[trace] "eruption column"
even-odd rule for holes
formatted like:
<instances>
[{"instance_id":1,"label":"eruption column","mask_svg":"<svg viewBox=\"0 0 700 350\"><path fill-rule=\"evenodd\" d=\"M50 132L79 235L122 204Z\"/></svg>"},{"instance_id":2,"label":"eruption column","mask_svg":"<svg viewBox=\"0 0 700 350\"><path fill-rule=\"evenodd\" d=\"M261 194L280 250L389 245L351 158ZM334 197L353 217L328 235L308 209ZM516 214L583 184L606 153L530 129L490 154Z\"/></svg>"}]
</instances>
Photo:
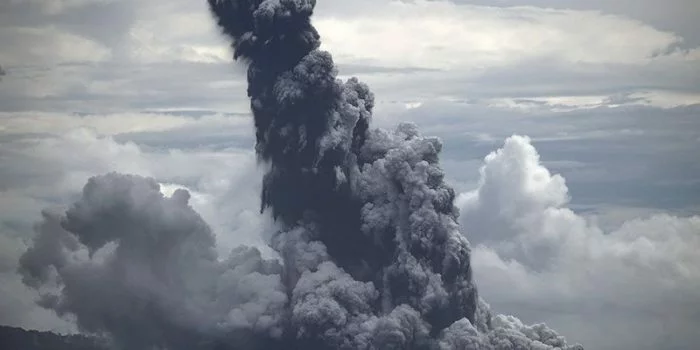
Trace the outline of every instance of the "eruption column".
<instances>
[{"instance_id":1,"label":"eruption column","mask_svg":"<svg viewBox=\"0 0 700 350\"><path fill-rule=\"evenodd\" d=\"M438 157L443 144L436 138L422 137L414 124L401 124L393 131L369 128L374 99L367 86L354 78L340 82L331 55L319 50L320 38L310 21L315 0L208 0L211 11L223 32L231 39L235 58L248 64L248 92L255 121L257 155L268 167L262 186L261 211L269 210L281 226L269 243L279 254L281 262L264 260L255 248L237 248L226 260L217 257L211 229L188 204L189 194L181 189L171 197L163 197L155 180L114 173L92 178L84 188L83 196L65 215L45 214L33 246L23 255L19 265L26 284L42 292L41 304L61 314L73 314L84 331L109 334L120 347L132 349L171 348L300 349L569 349L564 339L543 325L526 326L510 316L494 315L479 297L472 279L469 244L459 230L454 190L445 183ZM87 295L101 295L100 302L89 302Z\"/></svg>"},{"instance_id":2,"label":"eruption column","mask_svg":"<svg viewBox=\"0 0 700 350\"><path fill-rule=\"evenodd\" d=\"M270 170L265 176L262 201L287 228L302 224L313 228L309 238L320 240L327 248L330 260L357 280L370 282L377 287L380 300L374 308L376 314L387 313L404 303L427 320L433 333L464 317L474 322L477 296L471 281L468 246L455 224L457 213L453 206L454 191L443 183L443 174L437 164L441 143L436 139L421 137L414 126L405 124L392 133L368 129L374 98L367 86L354 79L344 83L336 79L337 72L330 54L319 50L319 35L309 21L316 2L311 0L237 1L210 1L210 6L222 29L231 39L236 58L248 62L249 94L256 127L257 151L261 159L270 163Z\"/></svg>"}]
</instances>

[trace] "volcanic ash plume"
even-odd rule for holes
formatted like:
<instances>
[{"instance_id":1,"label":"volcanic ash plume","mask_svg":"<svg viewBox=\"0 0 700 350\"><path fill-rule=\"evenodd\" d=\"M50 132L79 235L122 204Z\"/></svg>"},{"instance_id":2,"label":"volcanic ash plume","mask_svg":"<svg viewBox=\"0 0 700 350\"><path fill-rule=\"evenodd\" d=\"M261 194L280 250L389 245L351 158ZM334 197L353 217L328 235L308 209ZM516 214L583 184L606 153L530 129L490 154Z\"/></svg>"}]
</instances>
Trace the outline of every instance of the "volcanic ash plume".
<instances>
[{"instance_id":1,"label":"volcanic ash plume","mask_svg":"<svg viewBox=\"0 0 700 350\"><path fill-rule=\"evenodd\" d=\"M356 79L340 82L331 55L318 49L321 39L310 22L315 0L209 0L210 8L223 32L231 38L236 58L248 64L248 89L256 130L256 150L261 161L269 165L262 184L262 211L270 211L281 227L269 242L281 259L266 261L255 248L238 248L228 257L218 257L210 228L188 204L189 194L181 189L169 198L162 195L155 180L113 173L90 179L80 200L63 215L45 213L33 246L22 256L20 269L26 283L42 292L41 304L63 315L73 315L82 330L110 335L118 347L133 349L167 348L278 349L575 349L544 325L527 326L511 316L492 315L487 304L479 298L471 276L469 244L459 230L454 190L445 184L437 159L442 146L438 139L421 136L413 124L401 124L393 131L369 130L374 95Z\"/></svg>"}]
</instances>

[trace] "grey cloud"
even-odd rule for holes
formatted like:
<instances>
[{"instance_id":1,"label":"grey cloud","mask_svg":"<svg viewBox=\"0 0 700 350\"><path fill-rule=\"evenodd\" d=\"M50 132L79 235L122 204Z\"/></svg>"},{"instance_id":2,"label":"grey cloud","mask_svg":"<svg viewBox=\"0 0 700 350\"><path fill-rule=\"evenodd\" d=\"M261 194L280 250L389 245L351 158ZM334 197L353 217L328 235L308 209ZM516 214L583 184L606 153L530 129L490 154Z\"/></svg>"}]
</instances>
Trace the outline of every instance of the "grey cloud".
<instances>
[{"instance_id":1,"label":"grey cloud","mask_svg":"<svg viewBox=\"0 0 700 350\"><path fill-rule=\"evenodd\" d=\"M129 29L133 25L137 9L134 2L130 0L119 0L115 1L87 1L81 4L56 13L48 12L44 6L51 6L43 2L30 1L10 2L3 5L1 20L4 26L31 27L40 27L51 25L74 34L94 39L104 45L117 50L128 36Z\"/></svg>"},{"instance_id":2,"label":"grey cloud","mask_svg":"<svg viewBox=\"0 0 700 350\"><path fill-rule=\"evenodd\" d=\"M371 65L367 64L366 65L358 64L338 64L339 71L345 76L349 76L373 74L406 74L430 72L439 72L440 70L428 68L416 67L395 67Z\"/></svg>"},{"instance_id":3,"label":"grey cloud","mask_svg":"<svg viewBox=\"0 0 700 350\"><path fill-rule=\"evenodd\" d=\"M50 26L59 31L63 31L93 40L109 48L116 62L125 62L130 58L133 47L132 41L138 38L132 30L139 21L150 18L158 13L162 13L176 9L181 13L206 12L206 7L202 2L180 1L176 2L177 8L172 7L173 2L159 1L144 2L132 0L95 0L79 1L72 4L66 2L52 1L12 1L0 3L0 22L4 28L41 28ZM51 10L58 4L63 3L60 11ZM208 38L202 38L201 43ZM33 43L23 43L28 46Z\"/></svg>"},{"instance_id":4,"label":"grey cloud","mask_svg":"<svg viewBox=\"0 0 700 350\"><path fill-rule=\"evenodd\" d=\"M241 247L234 250L228 259L219 261L214 250L214 238L208 226L188 205L189 193L178 189L170 198L162 196L155 180L125 175L109 174L93 178L85 186L82 198L62 216L46 214L33 245L20 259L20 269L28 285L35 285L35 281L45 283L52 278L51 271L55 271L63 286L61 294L43 294L41 304L61 314L70 313L77 316L78 326L89 332L111 332L122 346L140 346L160 344L185 348L197 344L201 333L216 338L220 332L244 329L276 334L286 299L279 276L281 266L271 261L262 260L259 251ZM88 255L80 255L83 248Z\"/></svg>"},{"instance_id":5,"label":"grey cloud","mask_svg":"<svg viewBox=\"0 0 700 350\"><path fill-rule=\"evenodd\" d=\"M700 73L696 60L676 61L653 60L643 65L565 63L544 59L522 62L506 67L489 68L475 73L464 73L451 71L423 72L388 75L377 74L368 76L367 80L374 88L381 102L394 100L405 101L424 101L439 100L446 97L455 100L469 101L493 98L520 98L568 96L616 96L638 92L657 91L694 94L700 93Z\"/></svg>"},{"instance_id":6,"label":"grey cloud","mask_svg":"<svg viewBox=\"0 0 700 350\"><path fill-rule=\"evenodd\" d=\"M243 110L241 101L232 103L231 97L243 94L242 80L226 71L224 65L216 64L173 62L135 65L127 61L116 58L111 61L93 65L63 65L56 67L10 67L13 72L0 87L1 104L6 111L32 110L107 112L105 111L163 108L206 108L220 111ZM499 97L526 98L538 96L587 95L606 95L615 96L657 89L664 91L697 94L700 74L697 62L668 62L658 59L652 63L641 66L631 66L565 64L543 60L521 63L513 67L491 69L476 75L453 72L429 71L407 67L341 66L344 74L363 73L376 92L378 104L394 100L439 99L445 97L464 100ZM128 35L128 30L134 26L135 18L163 10L169 14L185 12L202 13L206 10L201 3L178 2L177 6L160 2L138 3L131 1L90 2L52 17L36 9L31 11L27 6L38 6L36 2L15 3L5 11L8 20L1 22L11 26L21 19L27 27L38 27L46 23L58 23L65 29L82 36L103 32L115 37ZM349 11L363 11L372 6L370 2L350 5L334 1L320 3L321 12L335 15ZM71 17L59 21L55 16L78 16L94 20L98 23L79 24ZM97 40L115 52L129 48L120 49L116 39ZM543 5L581 7L598 6L572 0L565 5L549 3ZM630 6L614 2L613 6L642 10L649 6ZM197 39L198 43L218 40L212 35ZM520 4L511 2L481 2L489 5ZM240 87L240 93L229 93L232 84ZM211 86L214 80L227 88ZM48 87L54 90L49 94L41 93ZM680 5L662 6L668 10ZM156 31L153 35L168 35Z\"/></svg>"},{"instance_id":7,"label":"grey cloud","mask_svg":"<svg viewBox=\"0 0 700 350\"><path fill-rule=\"evenodd\" d=\"M83 1L58 12L50 12L51 2L31 1L19 1L3 2L0 17L3 34L0 39L2 46L17 48L2 53L18 59L11 65L4 65L14 73L6 78L0 88L0 103L3 111L40 111L101 112L174 107L193 108L209 108L229 111L233 108L229 91L216 93L216 84L235 85L237 77L230 74L232 68L213 64L171 61L158 64L144 64L133 62L130 58L135 50L149 50L148 36L145 47L135 47L132 43L141 39L132 37L142 35L133 31L142 23L151 23L153 18L167 19L184 13L197 13L206 19L206 4L202 2L181 1L175 4L163 1L143 2L128 0L109 1ZM41 50L66 46L62 40L54 38L54 35L70 34L88 40L108 51L109 57L100 63L66 62ZM224 46L215 33L187 39L190 44ZM171 33L163 31L145 33L167 41ZM74 52L92 59L91 53L78 46ZM171 42L168 50L179 50ZM47 32L41 32L41 28L54 28Z\"/></svg>"},{"instance_id":8,"label":"grey cloud","mask_svg":"<svg viewBox=\"0 0 700 350\"><path fill-rule=\"evenodd\" d=\"M30 67L17 72L6 79L5 84L0 85L2 106L1 110L10 112L25 111L65 111L91 113L104 113L140 110L169 109L209 109L223 112L242 111L242 99L237 101L235 95L231 91L243 93L243 81L224 64L172 62L168 63L148 64L135 66L110 62L93 65L61 65L45 71L37 72ZM54 94L43 96L35 96L47 84L59 90ZM71 76L69 80L64 79L66 75ZM216 87L217 83L226 87Z\"/></svg>"},{"instance_id":9,"label":"grey cloud","mask_svg":"<svg viewBox=\"0 0 700 350\"><path fill-rule=\"evenodd\" d=\"M132 142L144 149L153 149L157 150L172 149L185 150L192 149L209 150L214 151L232 149L247 149L254 144L254 140L248 129L252 129L248 115L228 114L223 115L213 111L202 111L200 116L193 116L191 125L160 131L147 131L122 133L114 136L114 140L121 143ZM184 115L189 117L192 113L182 112L170 112L169 115ZM208 121L207 117L214 120Z\"/></svg>"},{"instance_id":10,"label":"grey cloud","mask_svg":"<svg viewBox=\"0 0 700 350\"><path fill-rule=\"evenodd\" d=\"M627 0L619 1L591 0L512 0L505 1L491 0L450 0L459 4L467 4L504 7L517 6L532 6L548 8L584 10L598 11L633 18L650 24L659 29L678 33L686 39L685 44L689 47L696 47L700 45L699 27L696 19L700 14L700 6L695 0L674 0L662 2L651 0Z\"/></svg>"},{"instance_id":11,"label":"grey cloud","mask_svg":"<svg viewBox=\"0 0 700 350\"><path fill-rule=\"evenodd\" d=\"M0 248L0 309L2 313L0 324L62 332L76 332L73 320L61 320L54 312L36 306L37 291L23 285L19 276L15 274L19 255L31 245L33 224L41 218L40 211L45 208L53 208L50 212L62 212L63 207L80 196L80 188L90 176L116 170L154 176L161 182L185 186L194 190L190 201L206 219L218 237L216 249L222 256L228 255L231 249L241 244L263 245L259 233L266 230L275 231L268 217L258 215L259 174L252 152L230 149L213 152L206 149L211 144L203 143L203 149L191 150L168 150L179 140L179 135L173 135L170 142L164 140L164 148L154 149L117 142L112 138L99 136L89 132L54 135L38 134L3 134L0 143L0 156L4 160L0 164ZM270 255L268 251L262 250L262 254ZM166 185L165 192L173 185Z\"/></svg>"}]
</instances>

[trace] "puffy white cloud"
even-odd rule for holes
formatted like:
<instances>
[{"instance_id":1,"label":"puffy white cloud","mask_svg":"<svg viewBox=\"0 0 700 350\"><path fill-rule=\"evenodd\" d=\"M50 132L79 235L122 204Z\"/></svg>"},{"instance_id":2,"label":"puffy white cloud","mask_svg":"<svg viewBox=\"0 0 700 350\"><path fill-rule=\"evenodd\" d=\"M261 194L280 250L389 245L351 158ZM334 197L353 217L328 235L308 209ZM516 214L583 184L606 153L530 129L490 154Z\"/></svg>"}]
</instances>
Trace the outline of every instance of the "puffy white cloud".
<instances>
[{"instance_id":1,"label":"puffy white cloud","mask_svg":"<svg viewBox=\"0 0 700 350\"><path fill-rule=\"evenodd\" d=\"M550 172L542 165L537 151L527 137L514 136L507 139L504 146L486 157L477 190L461 194L457 201L462 210L461 223L475 248L473 258L476 280L483 292L495 306L506 305L531 317L556 318L552 315L568 315L592 328L597 324L600 332L620 332L624 329L645 329L644 333L618 339L616 345L621 348L654 348L655 344L648 341L666 336L673 338L668 344L675 346L691 346L691 337L686 328L644 327L631 321L636 313L695 324L700 298L700 257L696 253L700 247L700 216L679 217L666 214L630 219L617 228L606 231L588 219L567 208L569 197L564 178ZM576 321L559 321L558 325L570 332L570 338L594 348L604 347L608 337L597 339L566 325ZM595 319L609 315L612 320L621 311L628 320L611 324L607 322L597 323ZM585 308L595 308L599 313L590 314ZM605 305L611 305L610 310L605 311Z\"/></svg>"}]
</instances>

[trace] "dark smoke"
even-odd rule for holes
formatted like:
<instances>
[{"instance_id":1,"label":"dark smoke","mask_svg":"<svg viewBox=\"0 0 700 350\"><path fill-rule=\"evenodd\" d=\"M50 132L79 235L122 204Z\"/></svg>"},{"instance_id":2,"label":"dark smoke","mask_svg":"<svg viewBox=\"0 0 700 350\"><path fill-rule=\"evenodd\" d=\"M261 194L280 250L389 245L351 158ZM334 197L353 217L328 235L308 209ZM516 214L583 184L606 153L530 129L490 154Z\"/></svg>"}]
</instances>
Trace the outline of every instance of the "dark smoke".
<instances>
[{"instance_id":1,"label":"dark smoke","mask_svg":"<svg viewBox=\"0 0 700 350\"><path fill-rule=\"evenodd\" d=\"M395 131L369 130L374 97L366 85L355 79L340 82L331 55L318 49L321 38L309 21L316 3L312 0L209 0L210 8L223 32L231 38L236 58L248 64L248 89L256 130L256 150L261 161L270 165L263 182L262 211L269 210L282 227L269 242L282 261L265 261L254 248L238 248L225 260L214 254L215 241L207 224L188 206L189 193L180 190L169 198L162 195L155 180L114 173L90 179L80 200L62 216L45 213L34 244L20 260L25 283L42 291L42 305L64 315L74 315L82 330L110 335L119 348L229 349L571 349L561 337L543 325L525 326L513 317L492 314L479 296L472 280L469 244L459 230L454 190L446 184L437 159L442 146L438 139L421 136L413 124L400 124Z\"/></svg>"},{"instance_id":2,"label":"dark smoke","mask_svg":"<svg viewBox=\"0 0 700 350\"><path fill-rule=\"evenodd\" d=\"M437 167L439 140L420 137L413 126L403 124L393 135L381 131L367 132L373 104L373 96L365 85L354 80L344 83L336 79L337 72L330 54L319 50L319 35L309 21L316 1L212 1L211 9L224 32L232 38L235 57L248 62L248 93L255 118L258 155L272 167L265 176L262 201L288 228L304 223L314 224L313 236L326 246L333 262L357 279L380 287L375 313L388 312L403 303L419 311L435 332L464 317L473 323L477 297L471 278L468 245L458 232L455 223L457 213L453 206L454 191L443 183L443 172Z\"/></svg>"}]
</instances>

